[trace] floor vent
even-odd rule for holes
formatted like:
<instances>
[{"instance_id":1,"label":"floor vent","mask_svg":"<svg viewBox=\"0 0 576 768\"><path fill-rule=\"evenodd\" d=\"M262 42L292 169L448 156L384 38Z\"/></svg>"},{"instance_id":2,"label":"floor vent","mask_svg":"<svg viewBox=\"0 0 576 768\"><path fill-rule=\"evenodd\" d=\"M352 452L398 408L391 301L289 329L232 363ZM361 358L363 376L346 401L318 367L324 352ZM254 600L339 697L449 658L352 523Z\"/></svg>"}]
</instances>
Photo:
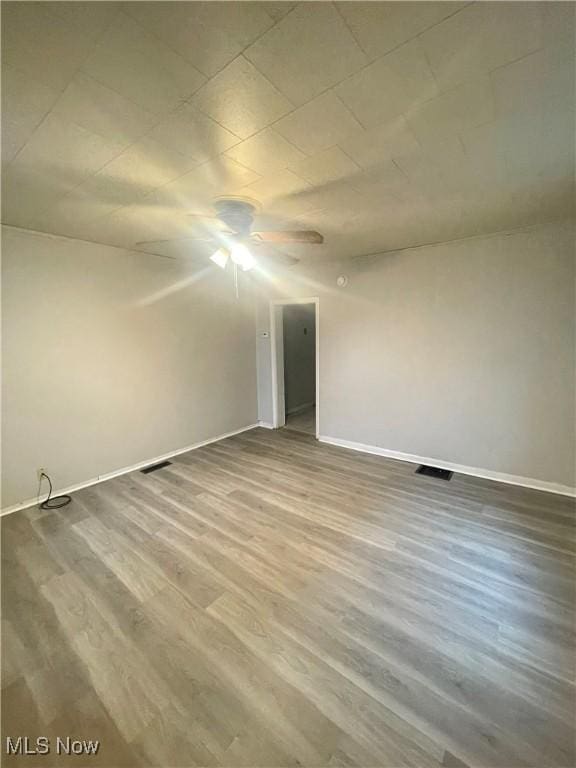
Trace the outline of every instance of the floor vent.
<instances>
[{"instance_id":1,"label":"floor vent","mask_svg":"<svg viewBox=\"0 0 576 768\"><path fill-rule=\"evenodd\" d=\"M424 465L420 465L416 470L416 473L431 477L448 481L452 478L453 472L448 470L436 467Z\"/></svg>"},{"instance_id":2,"label":"floor vent","mask_svg":"<svg viewBox=\"0 0 576 768\"><path fill-rule=\"evenodd\" d=\"M140 470L141 473L147 474L161 469L171 465L173 463L166 460L153 465L151 465Z\"/></svg>"}]
</instances>

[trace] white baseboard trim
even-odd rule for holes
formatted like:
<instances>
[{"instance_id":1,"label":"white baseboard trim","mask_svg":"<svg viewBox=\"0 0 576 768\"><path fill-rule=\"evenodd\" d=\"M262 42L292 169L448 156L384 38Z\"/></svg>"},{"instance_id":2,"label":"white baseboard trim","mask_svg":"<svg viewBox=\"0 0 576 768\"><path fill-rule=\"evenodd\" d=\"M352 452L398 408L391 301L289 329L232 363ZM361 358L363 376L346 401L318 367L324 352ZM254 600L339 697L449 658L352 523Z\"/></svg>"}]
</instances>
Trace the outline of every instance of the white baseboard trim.
<instances>
[{"instance_id":1,"label":"white baseboard trim","mask_svg":"<svg viewBox=\"0 0 576 768\"><path fill-rule=\"evenodd\" d=\"M260 423L254 423L239 429L222 434L208 439L146 460L96 477L86 481L61 489L54 490L53 496L68 494L113 478L145 467L179 455L222 440L255 428L263 425ZM39 499L35 497L5 508L0 511L0 517L39 504Z\"/></svg>"},{"instance_id":2,"label":"white baseboard trim","mask_svg":"<svg viewBox=\"0 0 576 768\"><path fill-rule=\"evenodd\" d=\"M274 425L272 423L263 421L259 421L257 426L267 429L275 429Z\"/></svg>"},{"instance_id":3,"label":"white baseboard trim","mask_svg":"<svg viewBox=\"0 0 576 768\"><path fill-rule=\"evenodd\" d=\"M452 463L437 459L409 454L328 436L319 436L318 441L360 452L367 453L410 463L432 465L458 473L518 486L576 498L576 489L561 484L497 472L490 470Z\"/></svg>"},{"instance_id":4,"label":"white baseboard trim","mask_svg":"<svg viewBox=\"0 0 576 768\"><path fill-rule=\"evenodd\" d=\"M305 403L289 410L286 410L286 416L296 414L313 407L316 404L312 401L313 402Z\"/></svg>"}]
</instances>

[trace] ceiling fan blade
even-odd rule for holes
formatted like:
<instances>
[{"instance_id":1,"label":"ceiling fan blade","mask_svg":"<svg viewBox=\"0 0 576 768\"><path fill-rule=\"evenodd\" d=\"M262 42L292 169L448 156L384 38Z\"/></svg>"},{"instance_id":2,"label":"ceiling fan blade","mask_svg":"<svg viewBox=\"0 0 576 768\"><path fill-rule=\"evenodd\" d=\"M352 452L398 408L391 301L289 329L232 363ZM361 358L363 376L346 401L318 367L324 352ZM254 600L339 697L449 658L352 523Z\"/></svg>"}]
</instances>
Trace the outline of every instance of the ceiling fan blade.
<instances>
[{"instance_id":1,"label":"ceiling fan blade","mask_svg":"<svg viewBox=\"0 0 576 768\"><path fill-rule=\"evenodd\" d=\"M266 261L279 266L290 267L300 262L300 259L274 248L267 244L259 243L262 248L261 250L259 247L257 256L258 260L262 259L265 263Z\"/></svg>"},{"instance_id":2,"label":"ceiling fan blade","mask_svg":"<svg viewBox=\"0 0 576 768\"><path fill-rule=\"evenodd\" d=\"M287 254L281 253L277 251L271 254L268 254L267 258L274 263L282 266L289 267L293 266L299 263L300 259Z\"/></svg>"},{"instance_id":3,"label":"ceiling fan blade","mask_svg":"<svg viewBox=\"0 0 576 768\"><path fill-rule=\"evenodd\" d=\"M253 232L252 236L264 242L275 243L290 243L313 244L320 244L324 242L324 238L319 232L310 230L296 231L271 231Z\"/></svg>"},{"instance_id":4,"label":"ceiling fan blade","mask_svg":"<svg viewBox=\"0 0 576 768\"><path fill-rule=\"evenodd\" d=\"M159 240L143 241L137 242L136 246L154 245L174 243L190 241L205 242L213 242L215 238L211 237L188 237L186 238L175 238Z\"/></svg>"}]
</instances>

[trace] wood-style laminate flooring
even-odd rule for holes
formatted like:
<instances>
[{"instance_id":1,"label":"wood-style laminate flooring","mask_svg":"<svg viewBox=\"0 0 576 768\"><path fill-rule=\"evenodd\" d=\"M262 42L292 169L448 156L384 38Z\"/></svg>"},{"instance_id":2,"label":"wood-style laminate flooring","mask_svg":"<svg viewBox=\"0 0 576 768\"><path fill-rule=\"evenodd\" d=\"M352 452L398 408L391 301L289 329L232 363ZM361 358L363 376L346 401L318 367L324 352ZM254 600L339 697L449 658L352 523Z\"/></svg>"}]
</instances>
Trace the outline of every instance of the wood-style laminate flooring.
<instances>
[{"instance_id":1,"label":"wood-style laminate flooring","mask_svg":"<svg viewBox=\"0 0 576 768\"><path fill-rule=\"evenodd\" d=\"M567 498L455 475L451 483L414 475L415 466L329 446L297 432L256 429L178 457L170 467L148 475L135 472L72 494L74 503L58 511L25 510L3 518L2 738L24 735L100 740L97 756L4 757L4 765L143 766L412 766L419 768L470 766L574 766L574 501Z\"/></svg>"}]
</instances>

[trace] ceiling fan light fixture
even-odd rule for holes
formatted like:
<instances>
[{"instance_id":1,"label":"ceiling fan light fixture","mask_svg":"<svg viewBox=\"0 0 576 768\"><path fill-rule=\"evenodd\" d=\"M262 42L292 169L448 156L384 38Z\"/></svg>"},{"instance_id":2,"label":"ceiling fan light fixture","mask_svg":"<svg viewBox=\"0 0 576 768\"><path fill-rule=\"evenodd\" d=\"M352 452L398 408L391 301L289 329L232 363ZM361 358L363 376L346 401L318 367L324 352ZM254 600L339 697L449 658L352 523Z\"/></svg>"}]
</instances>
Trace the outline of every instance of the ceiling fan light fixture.
<instances>
[{"instance_id":1,"label":"ceiling fan light fixture","mask_svg":"<svg viewBox=\"0 0 576 768\"><path fill-rule=\"evenodd\" d=\"M245 271L252 269L255 265L255 259L246 246L240 243L234 244L231 249L231 257L233 262Z\"/></svg>"},{"instance_id":2,"label":"ceiling fan light fixture","mask_svg":"<svg viewBox=\"0 0 576 768\"><path fill-rule=\"evenodd\" d=\"M225 269L230 254L228 250L224 248L220 248L209 258L218 266L223 269Z\"/></svg>"}]
</instances>

